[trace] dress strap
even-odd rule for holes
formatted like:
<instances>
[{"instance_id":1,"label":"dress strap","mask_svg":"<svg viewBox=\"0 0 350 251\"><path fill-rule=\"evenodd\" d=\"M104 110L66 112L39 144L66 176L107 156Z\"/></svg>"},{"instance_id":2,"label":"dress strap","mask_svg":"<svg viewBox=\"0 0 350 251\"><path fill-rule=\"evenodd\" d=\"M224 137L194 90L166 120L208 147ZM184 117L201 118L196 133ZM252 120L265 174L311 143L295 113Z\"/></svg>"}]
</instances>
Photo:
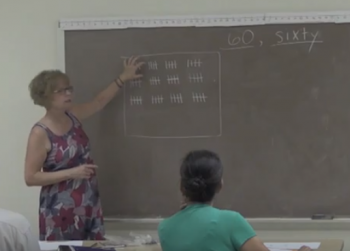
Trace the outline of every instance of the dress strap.
<instances>
[{"instance_id":1,"label":"dress strap","mask_svg":"<svg viewBox=\"0 0 350 251\"><path fill-rule=\"evenodd\" d=\"M50 149L48 153L47 152L47 156L45 162L47 161L47 157L48 157L53 148L53 144L54 136L55 136L51 130L46 126L42 123L39 122L35 123L33 127L32 128L32 129L37 126L42 128L46 133L50 143Z\"/></svg>"},{"instance_id":2,"label":"dress strap","mask_svg":"<svg viewBox=\"0 0 350 251\"><path fill-rule=\"evenodd\" d=\"M75 127L81 126L81 123L77 117L72 114L72 113L67 111L66 113L67 115L72 121Z\"/></svg>"},{"instance_id":3,"label":"dress strap","mask_svg":"<svg viewBox=\"0 0 350 251\"><path fill-rule=\"evenodd\" d=\"M32 128L36 127L36 126L40 127L46 132L48 137L50 140L51 142L52 136L54 136L53 132L45 125L43 123L37 122L37 124L36 122Z\"/></svg>"}]
</instances>

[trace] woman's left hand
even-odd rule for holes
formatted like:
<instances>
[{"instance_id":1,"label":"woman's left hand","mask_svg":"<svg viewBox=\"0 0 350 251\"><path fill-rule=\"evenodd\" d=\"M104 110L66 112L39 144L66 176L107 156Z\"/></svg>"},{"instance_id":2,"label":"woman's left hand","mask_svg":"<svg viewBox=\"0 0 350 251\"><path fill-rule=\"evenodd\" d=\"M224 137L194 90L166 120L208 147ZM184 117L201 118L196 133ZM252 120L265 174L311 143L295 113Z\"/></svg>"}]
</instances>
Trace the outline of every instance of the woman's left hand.
<instances>
[{"instance_id":1,"label":"woman's left hand","mask_svg":"<svg viewBox=\"0 0 350 251\"><path fill-rule=\"evenodd\" d=\"M131 58L124 60L124 70L122 74L120 75L120 79L123 81L129 81L135 79L140 78L144 75L140 74L137 74L137 71L140 70L141 66L145 63L143 62L137 62L139 58L140 57L131 57Z\"/></svg>"}]
</instances>

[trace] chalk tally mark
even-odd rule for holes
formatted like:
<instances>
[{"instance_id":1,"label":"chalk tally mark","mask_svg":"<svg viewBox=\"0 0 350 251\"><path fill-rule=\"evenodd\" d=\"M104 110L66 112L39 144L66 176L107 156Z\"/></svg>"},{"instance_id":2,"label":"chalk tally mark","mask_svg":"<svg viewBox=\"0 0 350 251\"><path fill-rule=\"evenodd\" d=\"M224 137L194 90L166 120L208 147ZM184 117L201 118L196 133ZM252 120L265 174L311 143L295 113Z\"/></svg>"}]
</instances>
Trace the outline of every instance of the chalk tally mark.
<instances>
[{"instance_id":1,"label":"chalk tally mark","mask_svg":"<svg viewBox=\"0 0 350 251\"><path fill-rule=\"evenodd\" d=\"M142 105L142 97L140 96L130 96L130 105Z\"/></svg>"},{"instance_id":2,"label":"chalk tally mark","mask_svg":"<svg viewBox=\"0 0 350 251\"><path fill-rule=\"evenodd\" d=\"M182 94L181 93L173 94L174 93L170 94L170 99L171 103L182 104L183 102Z\"/></svg>"},{"instance_id":3,"label":"chalk tally mark","mask_svg":"<svg viewBox=\"0 0 350 251\"><path fill-rule=\"evenodd\" d=\"M169 85L176 84L174 85L180 84L180 79L178 75L168 75L167 77L167 81Z\"/></svg>"},{"instance_id":4,"label":"chalk tally mark","mask_svg":"<svg viewBox=\"0 0 350 251\"><path fill-rule=\"evenodd\" d=\"M132 80L130 83L130 88L136 88L136 87L140 88L141 86L141 80L139 79L134 79L136 80Z\"/></svg>"},{"instance_id":5,"label":"chalk tally mark","mask_svg":"<svg viewBox=\"0 0 350 251\"><path fill-rule=\"evenodd\" d=\"M152 96L151 99L152 100L152 104L162 104L164 99L163 100L163 96L161 95L155 95L157 96Z\"/></svg>"},{"instance_id":6,"label":"chalk tally mark","mask_svg":"<svg viewBox=\"0 0 350 251\"><path fill-rule=\"evenodd\" d=\"M189 74L188 78L190 83L203 83L203 77L202 73L191 73L193 74Z\"/></svg>"},{"instance_id":7,"label":"chalk tally mark","mask_svg":"<svg viewBox=\"0 0 350 251\"><path fill-rule=\"evenodd\" d=\"M130 105L142 105L143 100L141 96L130 96Z\"/></svg>"},{"instance_id":8,"label":"chalk tally mark","mask_svg":"<svg viewBox=\"0 0 350 251\"><path fill-rule=\"evenodd\" d=\"M207 96L203 93L192 93L192 99L194 103L205 103L207 100Z\"/></svg>"},{"instance_id":9,"label":"chalk tally mark","mask_svg":"<svg viewBox=\"0 0 350 251\"><path fill-rule=\"evenodd\" d=\"M137 89L124 88L124 103L123 107L124 111L124 133L126 137L145 138L166 138L170 139L181 138L201 138L220 137L222 133L221 102L221 55L220 51L198 51L194 52L177 52L146 54L139 56L145 58L145 62L146 72L144 72L144 77L141 81L141 88ZM177 115L190 112L195 121L192 125L179 125L173 122ZM154 117L150 116L150 111L157 111L157 122L163 127L167 126L167 130L146 129L153 126L145 128L143 124L147 123L154 124ZM208 126L202 115L202 111L208 112L208 114L215 114L215 126ZM206 92L203 85L208 83L213 85L210 89L211 93ZM213 102L214 108L209 110L206 109L213 98L217 102ZM142 124L139 123L138 114L144 114L144 120ZM135 80L133 86L137 87L139 82ZM170 110L163 107L166 103L169 106ZM208 65L209 72L203 67ZM143 89L146 92L138 92ZM199 109L200 112L195 111Z\"/></svg>"},{"instance_id":10,"label":"chalk tally mark","mask_svg":"<svg viewBox=\"0 0 350 251\"><path fill-rule=\"evenodd\" d=\"M151 70L157 70L158 69L158 65L156 61L149 61L148 64L148 69Z\"/></svg>"},{"instance_id":11,"label":"chalk tally mark","mask_svg":"<svg viewBox=\"0 0 350 251\"><path fill-rule=\"evenodd\" d=\"M188 59L187 62L187 68L195 67L196 68L201 67L202 63L203 62L199 59L192 59L194 60Z\"/></svg>"},{"instance_id":12,"label":"chalk tally mark","mask_svg":"<svg viewBox=\"0 0 350 251\"><path fill-rule=\"evenodd\" d=\"M160 85L161 83L160 78L158 77L152 77L149 79L150 85L156 86L154 85Z\"/></svg>"},{"instance_id":13,"label":"chalk tally mark","mask_svg":"<svg viewBox=\"0 0 350 251\"><path fill-rule=\"evenodd\" d=\"M168 69L177 69L177 62L174 60L170 61L165 61L165 68Z\"/></svg>"}]
</instances>

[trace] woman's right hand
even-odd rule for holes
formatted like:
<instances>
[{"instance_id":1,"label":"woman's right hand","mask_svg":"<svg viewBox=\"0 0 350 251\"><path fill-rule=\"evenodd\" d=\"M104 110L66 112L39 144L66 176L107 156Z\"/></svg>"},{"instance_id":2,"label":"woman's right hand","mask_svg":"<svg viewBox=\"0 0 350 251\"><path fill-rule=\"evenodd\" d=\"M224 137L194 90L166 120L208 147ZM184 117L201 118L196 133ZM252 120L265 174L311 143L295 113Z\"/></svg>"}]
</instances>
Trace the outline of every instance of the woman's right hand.
<instances>
[{"instance_id":1,"label":"woman's right hand","mask_svg":"<svg viewBox=\"0 0 350 251\"><path fill-rule=\"evenodd\" d=\"M85 164L69 169L70 173L70 177L73 179L89 179L95 172L96 168L98 168L98 166L93 164Z\"/></svg>"}]
</instances>

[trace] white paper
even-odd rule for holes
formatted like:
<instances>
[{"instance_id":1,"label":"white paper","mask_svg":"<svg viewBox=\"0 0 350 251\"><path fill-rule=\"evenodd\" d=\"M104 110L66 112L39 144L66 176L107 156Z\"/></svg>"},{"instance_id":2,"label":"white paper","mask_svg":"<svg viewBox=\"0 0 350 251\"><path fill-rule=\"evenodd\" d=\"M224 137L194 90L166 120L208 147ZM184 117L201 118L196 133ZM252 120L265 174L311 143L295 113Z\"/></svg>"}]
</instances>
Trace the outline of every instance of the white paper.
<instances>
[{"instance_id":1,"label":"white paper","mask_svg":"<svg viewBox=\"0 0 350 251\"><path fill-rule=\"evenodd\" d=\"M280 251L293 250L297 250L303 246L307 246L312 249L318 249L320 245L320 242L289 242L291 243L284 242L278 243L274 243L268 242L270 243L264 243L267 248L271 251Z\"/></svg>"},{"instance_id":2,"label":"white paper","mask_svg":"<svg viewBox=\"0 0 350 251\"><path fill-rule=\"evenodd\" d=\"M58 250L58 247L62 245L80 246L84 245L83 244L83 241L48 241L39 241L39 244L41 251L47 251Z\"/></svg>"}]
</instances>

